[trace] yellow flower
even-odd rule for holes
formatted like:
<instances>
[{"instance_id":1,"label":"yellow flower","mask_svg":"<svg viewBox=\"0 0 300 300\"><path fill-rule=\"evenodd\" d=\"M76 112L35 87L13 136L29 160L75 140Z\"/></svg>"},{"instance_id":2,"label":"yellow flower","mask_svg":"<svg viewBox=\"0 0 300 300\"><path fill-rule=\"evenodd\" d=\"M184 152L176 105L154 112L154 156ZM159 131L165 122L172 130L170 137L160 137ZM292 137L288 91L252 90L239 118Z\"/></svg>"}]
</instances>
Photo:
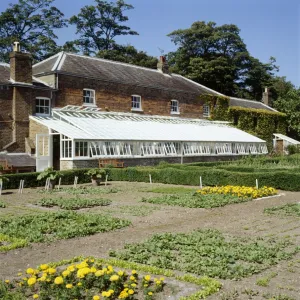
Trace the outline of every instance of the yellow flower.
<instances>
[{"instance_id":1,"label":"yellow flower","mask_svg":"<svg viewBox=\"0 0 300 300\"><path fill-rule=\"evenodd\" d=\"M130 276L130 280L135 281L137 279L133 276Z\"/></svg>"},{"instance_id":2,"label":"yellow flower","mask_svg":"<svg viewBox=\"0 0 300 300\"><path fill-rule=\"evenodd\" d=\"M97 269L94 267L93 266L90 270L91 273L96 273Z\"/></svg>"},{"instance_id":3,"label":"yellow flower","mask_svg":"<svg viewBox=\"0 0 300 300\"><path fill-rule=\"evenodd\" d=\"M37 280L43 282L46 281L47 277L48 276L44 275Z\"/></svg>"},{"instance_id":4,"label":"yellow flower","mask_svg":"<svg viewBox=\"0 0 300 300\"><path fill-rule=\"evenodd\" d=\"M151 277L150 275L147 275L143 278L147 281L150 281Z\"/></svg>"},{"instance_id":5,"label":"yellow flower","mask_svg":"<svg viewBox=\"0 0 300 300\"><path fill-rule=\"evenodd\" d=\"M136 284L134 283L131 284L132 287L136 287Z\"/></svg>"},{"instance_id":6,"label":"yellow flower","mask_svg":"<svg viewBox=\"0 0 300 300\"><path fill-rule=\"evenodd\" d=\"M104 271L103 270L99 270L95 272L95 276L98 277L103 276L104 275Z\"/></svg>"},{"instance_id":7,"label":"yellow flower","mask_svg":"<svg viewBox=\"0 0 300 300\"><path fill-rule=\"evenodd\" d=\"M59 276L60 277L56 277L54 281L55 284L58 285L62 284L64 282L63 277Z\"/></svg>"},{"instance_id":8,"label":"yellow flower","mask_svg":"<svg viewBox=\"0 0 300 300\"><path fill-rule=\"evenodd\" d=\"M77 286L82 286L82 284L83 283L79 282L78 281Z\"/></svg>"},{"instance_id":9,"label":"yellow flower","mask_svg":"<svg viewBox=\"0 0 300 300\"><path fill-rule=\"evenodd\" d=\"M152 296L154 294L152 292L148 292L148 295Z\"/></svg>"},{"instance_id":10,"label":"yellow flower","mask_svg":"<svg viewBox=\"0 0 300 300\"><path fill-rule=\"evenodd\" d=\"M29 278L27 282L29 286L31 286L35 284L37 280L36 279L35 277L30 277L32 278Z\"/></svg>"},{"instance_id":11,"label":"yellow flower","mask_svg":"<svg viewBox=\"0 0 300 300\"><path fill-rule=\"evenodd\" d=\"M9 284L10 282L10 280L5 280L5 283Z\"/></svg>"},{"instance_id":12,"label":"yellow flower","mask_svg":"<svg viewBox=\"0 0 300 300\"><path fill-rule=\"evenodd\" d=\"M34 294L33 297L33 299L38 299L39 297L39 295L38 294Z\"/></svg>"},{"instance_id":13,"label":"yellow flower","mask_svg":"<svg viewBox=\"0 0 300 300\"><path fill-rule=\"evenodd\" d=\"M133 275L138 273L137 272L136 270L132 270L132 272L131 272Z\"/></svg>"},{"instance_id":14,"label":"yellow flower","mask_svg":"<svg viewBox=\"0 0 300 300\"><path fill-rule=\"evenodd\" d=\"M71 272L68 270L66 270L62 272L63 277L65 277L69 276Z\"/></svg>"},{"instance_id":15,"label":"yellow flower","mask_svg":"<svg viewBox=\"0 0 300 300\"><path fill-rule=\"evenodd\" d=\"M48 265L46 264L42 264L41 266L40 264L40 269L43 270L44 270L48 269Z\"/></svg>"},{"instance_id":16,"label":"yellow flower","mask_svg":"<svg viewBox=\"0 0 300 300\"><path fill-rule=\"evenodd\" d=\"M128 294L133 295L134 294L134 290L130 289L128 290Z\"/></svg>"},{"instance_id":17,"label":"yellow flower","mask_svg":"<svg viewBox=\"0 0 300 300\"><path fill-rule=\"evenodd\" d=\"M119 276L123 276L124 274L124 272L123 271L119 271L118 274Z\"/></svg>"},{"instance_id":18,"label":"yellow flower","mask_svg":"<svg viewBox=\"0 0 300 300\"><path fill-rule=\"evenodd\" d=\"M166 278L162 277L161 276L160 281L164 281L165 279Z\"/></svg>"},{"instance_id":19,"label":"yellow flower","mask_svg":"<svg viewBox=\"0 0 300 300\"><path fill-rule=\"evenodd\" d=\"M16 275L21 276L22 276L22 273L20 272Z\"/></svg>"},{"instance_id":20,"label":"yellow flower","mask_svg":"<svg viewBox=\"0 0 300 300\"><path fill-rule=\"evenodd\" d=\"M48 272L50 275L52 274L55 274L56 273L56 269L54 268L50 268L49 267Z\"/></svg>"},{"instance_id":21,"label":"yellow flower","mask_svg":"<svg viewBox=\"0 0 300 300\"><path fill-rule=\"evenodd\" d=\"M27 274L31 274L31 275L35 273L34 269L30 268L29 267L26 271Z\"/></svg>"},{"instance_id":22,"label":"yellow flower","mask_svg":"<svg viewBox=\"0 0 300 300\"><path fill-rule=\"evenodd\" d=\"M110 281L113 281L111 282L119 280L119 276L117 275L113 275L110 277Z\"/></svg>"},{"instance_id":23,"label":"yellow flower","mask_svg":"<svg viewBox=\"0 0 300 300\"><path fill-rule=\"evenodd\" d=\"M96 295L94 295L93 298L93 300L100 300L100 296Z\"/></svg>"},{"instance_id":24,"label":"yellow flower","mask_svg":"<svg viewBox=\"0 0 300 300\"><path fill-rule=\"evenodd\" d=\"M67 269L69 272L74 272L75 270L75 269L74 265L70 265L72 266L68 266Z\"/></svg>"},{"instance_id":25,"label":"yellow flower","mask_svg":"<svg viewBox=\"0 0 300 300\"><path fill-rule=\"evenodd\" d=\"M144 287L148 287L148 284L144 284Z\"/></svg>"},{"instance_id":26,"label":"yellow flower","mask_svg":"<svg viewBox=\"0 0 300 300\"><path fill-rule=\"evenodd\" d=\"M71 284L67 284L66 287L68 289L70 289L74 286Z\"/></svg>"}]
</instances>

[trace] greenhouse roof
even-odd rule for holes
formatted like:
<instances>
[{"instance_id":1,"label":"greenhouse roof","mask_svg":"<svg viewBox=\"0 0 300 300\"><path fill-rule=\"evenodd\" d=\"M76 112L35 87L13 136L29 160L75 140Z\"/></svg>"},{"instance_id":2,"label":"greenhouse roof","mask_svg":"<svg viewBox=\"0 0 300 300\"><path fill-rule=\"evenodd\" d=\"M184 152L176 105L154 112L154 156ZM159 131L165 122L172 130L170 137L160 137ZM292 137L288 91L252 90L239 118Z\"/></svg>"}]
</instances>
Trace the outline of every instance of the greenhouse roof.
<instances>
[{"instance_id":1,"label":"greenhouse roof","mask_svg":"<svg viewBox=\"0 0 300 300\"><path fill-rule=\"evenodd\" d=\"M186 119L173 117L153 116L145 116L128 113L122 113L100 112L95 109L84 109L73 106L68 106L61 109L54 109L52 117L32 117L30 118L45 126L72 139L85 140L103 140L107 141L111 140L122 141L174 141L197 142L230 142L261 143L266 142L239 129L230 126L227 122L214 122L206 120L196 119Z\"/></svg>"}]
</instances>

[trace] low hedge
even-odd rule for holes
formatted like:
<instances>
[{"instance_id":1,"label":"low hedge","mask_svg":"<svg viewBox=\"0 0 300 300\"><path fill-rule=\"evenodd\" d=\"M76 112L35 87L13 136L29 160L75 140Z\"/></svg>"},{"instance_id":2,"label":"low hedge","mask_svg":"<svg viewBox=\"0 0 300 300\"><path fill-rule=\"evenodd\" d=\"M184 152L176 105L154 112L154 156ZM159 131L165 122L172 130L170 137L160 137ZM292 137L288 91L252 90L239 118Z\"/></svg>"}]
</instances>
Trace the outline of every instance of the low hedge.
<instances>
[{"instance_id":1,"label":"low hedge","mask_svg":"<svg viewBox=\"0 0 300 300\"><path fill-rule=\"evenodd\" d=\"M260 186L268 186L283 190L296 191L300 191L300 173L293 170L288 171L258 172L237 172L213 168L200 168L186 167L185 169L167 168L133 167L129 167L124 169L114 168L106 169L109 180L116 181L149 182L149 175L151 173L152 181L158 183L188 185L199 186L199 178L202 176L203 185L211 186L222 185L234 185L255 186L255 180L258 179ZM4 187L7 189L15 189L19 187L19 183L21 179L25 179L25 187L33 187L44 186L45 182L36 180L38 173L23 173L7 175L9 182L6 182ZM87 169L76 169L74 170L62 171L62 184L67 185L73 184L75 176L78 176L78 183L87 183L91 181L90 176L85 175Z\"/></svg>"}]
</instances>

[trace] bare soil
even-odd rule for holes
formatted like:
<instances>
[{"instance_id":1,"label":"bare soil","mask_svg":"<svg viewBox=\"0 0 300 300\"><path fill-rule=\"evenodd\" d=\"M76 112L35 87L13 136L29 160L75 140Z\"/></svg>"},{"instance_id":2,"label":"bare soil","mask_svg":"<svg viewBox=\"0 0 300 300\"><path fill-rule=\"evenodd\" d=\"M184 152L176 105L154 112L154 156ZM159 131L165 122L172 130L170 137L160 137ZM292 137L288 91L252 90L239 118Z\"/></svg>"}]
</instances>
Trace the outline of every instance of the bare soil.
<instances>
[{"instance_id":1,"label":"bare soil","mask_svg":"<svg viewBox=\"0 0 300 300\"><path fill-rule=\"evenodd\" d=\"M14 277L17 273L29 267L34 267L42 263L59 261L63 259L68 259L78 255L101 257L108 257L109 250L122 249L125 243L140 242L156 233L171 232L188 232L200 228L215 228L226 234L242 237L273 236L289 236L294 239L296 244L300 246L300 218L268 216L263 213L264 208L300 201L300 192L288 192L280 191L281 196L225 206L221 208L209 209L196 209L159 205L157 210L152 211L146 216L136 216L132 214L122 212L122 206L146 206L153 207L153 205L139 202L144 197L158 196L155 194L144 191L152 187L167 186L162 184L155 184L124 182L111 182L110 186L101 188L119 188L119 193L104 194L100 197L110 199L114 202L110 206L92 208L81 210L95 213L104 212L117 217L131 219L132 225L126 228L112 232L96 234L92 236L57 241L50 244L33 244L29 247L13 250L6 253L0 253L0 278L5 279ZM286 300L292 299L300 300L300 253L288 261L284 261L260 274L237 281L227 280L221 280L223 287L220 292L207 299L215 299L230 300L239 299L269 299L279 294L288 296L291 298L278 298ZM16 190L6 191L0 199L7 204L6 208L0 210L0 218L6 215L21 215L49 210L54 210L58 208L44 208L36 206L35 202L45 195L37 192L37 189L25 189L23 194L18 195ZM270 281L268 287L261 287L256 284L256 280L277 273ZM189 286L185 288L194 290ZM65 196L62 192L60 196Z\"/></svg>"}]
</instances>

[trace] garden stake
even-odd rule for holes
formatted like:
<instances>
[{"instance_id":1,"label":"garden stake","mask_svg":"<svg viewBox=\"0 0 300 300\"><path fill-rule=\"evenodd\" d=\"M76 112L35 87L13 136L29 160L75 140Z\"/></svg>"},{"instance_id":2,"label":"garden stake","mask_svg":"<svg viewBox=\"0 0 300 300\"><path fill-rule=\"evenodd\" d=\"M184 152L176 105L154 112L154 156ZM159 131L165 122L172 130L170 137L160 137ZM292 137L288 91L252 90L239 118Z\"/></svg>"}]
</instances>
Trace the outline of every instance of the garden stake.
<instances>
[{"instance_id":1,"label":"garden stake","mask_svg":"<svg viewBox=\"0 0 300 300\"><path fill-rule=\"evenodd\" d=\"M258 179L256 179L256 187L258 190Z\"/></svg>"},{"instance_id":2,"label":"garden stake","mask_svg":"<svg viewBox=\"0 0 300 300\"><path fill-rule=\"evenodd\" d=\"M78 187L77 186L78 178L79 177L75 176L74 181L74 188Z\"/></svg>"},{"instance_id":3,"label":"garden stake","mask_svg":"<svg viewBox=\"0 0 300 300\"><path fill-rule=\"evenodd\" d=\"M2 181L0 181L0 197L2 194Z\"/></svg>"},{"instance_id":4,"label":"garden stake","mask_svg":"<svg viewBox=\"0 0 300 300\"><path fill-rule=\"evenodd\" d=\"M109 175L106 175L105 186L107 186L108 176Z\"/></svg>"},{"instance_id":5,"label":"garden stake","mask_svg":"<svg viewBox=\"0 0 300 300\"><path fill-rule=\"evenodd\" d=\"M150 184L152 184L152 180L151 175L150 173L149 176Z\"/></svg>"},{"instance_id":6,"label":"garden stake","mask_svg":"<svg viewBox=\"0 0 300 300\"><path fill-rule=\"evenodd\" d=\"M24 180L20 180L20 183L18 193L21 194L23 193L24 184Z\"/></svg>"},{"instance_id":7,"label":"garden stake","mask_svg":"<svg viewBox=\"0 0 300 300\"><path fill-rule=\"evenodd\" d=\"M45 190L49 190L50 184L50 178L47 178L46 181L45 186Z\"/></svg>"},{"instance_id":8,"label":"garden stake","mask_svg":"<svg viewBox=\"0 0 300 300\"><path fill-rule=\"evenodd\" d=\"M202 189L202 177L200 175L200 189Z\"/></svg>"},{"instance_id":9,"label":"garden stake","mask_svg":"<svg viewBox=\"0 0 300 300\"><path fill-rule=\"evenodd\" d=\"M61 178L60 176L58 186L57 188L59 191L61 183Z\"/></svg>"}]
</instances>

